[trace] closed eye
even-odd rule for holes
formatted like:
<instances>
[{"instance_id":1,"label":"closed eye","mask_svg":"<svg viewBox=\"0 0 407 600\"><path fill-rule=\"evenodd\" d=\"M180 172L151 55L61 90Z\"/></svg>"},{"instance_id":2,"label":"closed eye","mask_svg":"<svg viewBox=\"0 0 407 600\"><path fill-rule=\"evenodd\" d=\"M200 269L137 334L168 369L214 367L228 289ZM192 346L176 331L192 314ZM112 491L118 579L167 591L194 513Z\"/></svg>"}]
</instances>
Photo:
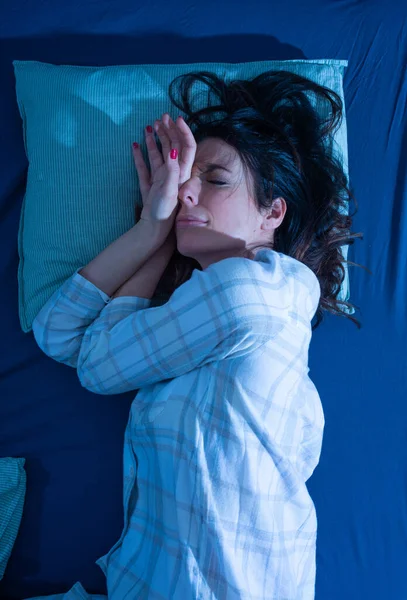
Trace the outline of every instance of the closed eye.
<instances>
[{"instance_id":1,"label":"closed eye","mask_svg":"<svg viewBox=\"0 0 407 600\"><path fill-rule=\"evenodd\" d=\"M226 185L226 182L224 182L217 180L213 180L209 181L208 179L208 182L216 185Z\"/></svg>"}]
</instances>

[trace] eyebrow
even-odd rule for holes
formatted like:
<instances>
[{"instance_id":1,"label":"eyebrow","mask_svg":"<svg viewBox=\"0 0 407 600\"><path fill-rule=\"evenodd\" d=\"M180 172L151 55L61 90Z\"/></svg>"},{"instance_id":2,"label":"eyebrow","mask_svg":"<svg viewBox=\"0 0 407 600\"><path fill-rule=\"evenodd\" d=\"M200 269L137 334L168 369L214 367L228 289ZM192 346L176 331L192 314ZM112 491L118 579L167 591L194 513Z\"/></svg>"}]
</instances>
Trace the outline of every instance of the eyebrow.
<instances>
[{"instance_id":1,"label":"eyebrow","mask_svg":"<svg viewBox=\"0 0 407 600\"><path fill-rule=\"evenodd\" d=\"M210 173L218 169L224 170L230 173L232 173L232 171L223 166L219 164L213 163L208 163L205 172Z\"/></svg>"}]
</instances>

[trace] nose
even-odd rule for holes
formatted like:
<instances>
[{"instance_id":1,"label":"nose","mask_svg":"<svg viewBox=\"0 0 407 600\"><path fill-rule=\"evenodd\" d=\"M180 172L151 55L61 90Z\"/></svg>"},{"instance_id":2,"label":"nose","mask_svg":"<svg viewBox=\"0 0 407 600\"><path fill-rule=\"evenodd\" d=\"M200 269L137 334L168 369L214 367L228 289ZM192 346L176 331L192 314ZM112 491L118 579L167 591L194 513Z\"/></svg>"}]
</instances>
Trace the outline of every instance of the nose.
<instances>
[{"instance_id":1,"label":"nose","mask_svg":"<svg viewBox=\"0 0 407 600\"><path fill-rule=\"evenodd\" d=\"M181 203L189 206L193 206L198 204L199 193L200 187L199 179L190 177L192 178L189 179L179 186L178 199Z\"/></svg>"}]
</instances>

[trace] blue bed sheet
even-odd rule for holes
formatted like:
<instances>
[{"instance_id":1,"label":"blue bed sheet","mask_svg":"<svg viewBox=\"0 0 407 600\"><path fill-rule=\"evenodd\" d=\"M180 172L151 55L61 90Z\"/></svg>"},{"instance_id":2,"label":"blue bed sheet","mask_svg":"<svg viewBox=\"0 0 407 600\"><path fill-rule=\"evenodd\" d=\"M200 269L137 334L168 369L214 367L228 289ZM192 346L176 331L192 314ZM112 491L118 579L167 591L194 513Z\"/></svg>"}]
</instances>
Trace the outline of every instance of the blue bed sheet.
<instances>
[{"instance_id":1,"label":"blue bed sheet","mask_svg":"<svg viewBox=\"0 0 407 600\"><path fill-rule=\"evenodd\" d=\"M67 591L79 580L89 593L105 593L104 577L94 561L107 552L120 535L122 526L122 447L124 430L133 393L107 397L94 395L81 387L74 370L48 359L36 345L32 334L23 334L18 319L17 286L17 237L27 166L15 93L12 60L37 60L57 64L98 65L216 61L235 62L282 59L336 58L350 61L344 79L348 130L350 181L359 205L352 230L365 234L349 251L349 260L368 266L372 273L350 266L350 300L361 309L355 315L363 322L360 331L347 319L329 316L314 334L310 350L310 374L321 396L326 422L321 461L308 484L318 514L316 600L401 600L407 597L407 582L403 574L407 560L406 511L407 446L406 442L407 394L406 312L407 282L407 143L406 110L407 16L400 3L321 0L238 4L213 2L187 3L73 0L38 3L34 0L16 0L2 6L0 24L0 130L2 134L0 169L0 268L2 324L0 343L0 456L26 457L27 491L20 530L0 588L0 598L12 600Z\"/></svg>"}]
</instances>

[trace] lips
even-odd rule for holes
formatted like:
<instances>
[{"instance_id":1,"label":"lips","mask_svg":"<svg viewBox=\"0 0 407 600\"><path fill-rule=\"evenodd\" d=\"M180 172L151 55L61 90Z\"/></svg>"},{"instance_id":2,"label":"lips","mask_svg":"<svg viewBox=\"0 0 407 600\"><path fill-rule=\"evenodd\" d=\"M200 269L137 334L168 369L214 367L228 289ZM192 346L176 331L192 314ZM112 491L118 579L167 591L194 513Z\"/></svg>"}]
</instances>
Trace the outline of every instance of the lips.
<instances>
[{"instance_id":1,"label":"lips","mask_svg":"<svg viewBox=\"0 0 407 600\"><path fill-rule=\"evenodd\" d=\"M177 222L197 222L206 223L207 221L198 218L186 217L185 218L181 217L182 218L177 219Z\"/></svg>"},{"instance_id":2,"label":"lips","mask_svg":"<svg viewBox=\"0 0 407 600\"><path fill-rule=\"evenodd\" d=\"M177 221L176 226L179 228L191 227L193 226L198 227L202 227L207 224L207 222L198 220L181 220Z\"/></svg>"},{"instance_id":3,"label":"lips","mask_svg":"<svg viewBox=\"0 0 407 600\"><path fill-rule=\"evenodd\" d=\"M205 221L192 219L180 219L182 220L178 220L177 223L202 223L202 224L206 223Z\"/></svg>"}]
</instances>

